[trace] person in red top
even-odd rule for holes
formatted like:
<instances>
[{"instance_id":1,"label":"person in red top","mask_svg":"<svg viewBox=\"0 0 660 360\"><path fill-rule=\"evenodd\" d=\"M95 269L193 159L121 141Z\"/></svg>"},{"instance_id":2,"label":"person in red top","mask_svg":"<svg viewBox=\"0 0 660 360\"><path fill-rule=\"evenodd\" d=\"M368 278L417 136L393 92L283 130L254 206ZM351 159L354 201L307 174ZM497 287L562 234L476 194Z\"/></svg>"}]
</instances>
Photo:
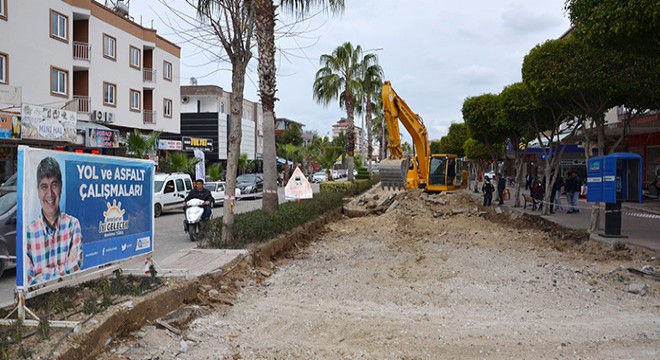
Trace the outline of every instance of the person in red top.
<instances>
[{"instance_id":1,"label":"person in red top","mask_svg":"<svg viewBox=\"0 0 660 360\"><path fill-rule=\"evenodd\" d=\"M46 157L39 164L37 168L37 179L38 195L41 206L41 212L28 227L26 232L27 260L27 281L29 285L36 285L49 280L78 271L82 268L82 234L80 224L77 218L60 211L60 200L62 188L62 178L59 165L53 157Z\"/></svg>"}]
</instances>

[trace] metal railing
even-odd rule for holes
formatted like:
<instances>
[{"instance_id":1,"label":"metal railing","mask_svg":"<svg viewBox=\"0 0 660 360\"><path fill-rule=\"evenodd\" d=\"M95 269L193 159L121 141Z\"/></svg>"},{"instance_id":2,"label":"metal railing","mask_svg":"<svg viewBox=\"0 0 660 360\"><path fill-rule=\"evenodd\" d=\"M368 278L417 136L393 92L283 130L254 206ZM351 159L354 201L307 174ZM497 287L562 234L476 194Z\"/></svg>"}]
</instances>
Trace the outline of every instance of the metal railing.
<instances>
[{"instance_id":1,"label":"metal railing","mask_svg":"<svg viewBox=\"0 0 660 360\"><path fill-rule=\"evenodd\" d=\"M148 110L143 110L143 120L144 124L156 124L156 119L157 113L156 111Z\"/></svg>"},{"instance_id":2,"label":"metal railing","mask_svg":"<svg viewBox=\"0 0 660 360\"><path fill-rule=\"evenodd\" d=\"M156 70L148 68L144 68L143 71L143 81L146 82L150 82L155 83L157 75Z\"/></svg>"},{"instance_id":3,"label":"metal railing","mask_svg":"<svg viewBox=\"0 0 660 360\"><path fill-rule=\"evenodd\" d=\"M87 96L80 96L74 95L73 98L77 103L77 111L81 113L90 113L90 108L91 98Z\"/></svg>"},{"instance_id":4,"label":"metal railing","mask_svg":"<svg viewBox=\"0 0 660 360\"><path fill-rule=\"evenodd\" d=\"M73 58L77 60L83 60L90 61L91 48L91 44L75 41L73 43Z\"/></svg>"}]
</instances>

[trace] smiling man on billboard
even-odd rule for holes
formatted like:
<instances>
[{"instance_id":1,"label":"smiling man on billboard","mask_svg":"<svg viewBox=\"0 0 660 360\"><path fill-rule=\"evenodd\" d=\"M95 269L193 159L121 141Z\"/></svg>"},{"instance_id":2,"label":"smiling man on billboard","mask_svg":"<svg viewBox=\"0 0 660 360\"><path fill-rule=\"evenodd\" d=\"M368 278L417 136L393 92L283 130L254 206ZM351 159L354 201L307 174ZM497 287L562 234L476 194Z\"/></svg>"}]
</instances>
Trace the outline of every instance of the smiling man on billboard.
<instances>
[{"instance_id":1,"label":"smiling man on billboard","mask_svg":"<svg viewBox=\"0 0 660 360\"><path fill-rule=\"evenodd\" d=\"M28 262L27 281L29 285L36 285L55 278L76 272L82 268L82 233L78 219L61 211L60 206L60 200L62 192L62 174L58 162L52 157L47 157L39 162L36 173L38 196L41 206L41 212L28 227L26 234L27 238L27 256Z\"/></svg>"}]
</instances>

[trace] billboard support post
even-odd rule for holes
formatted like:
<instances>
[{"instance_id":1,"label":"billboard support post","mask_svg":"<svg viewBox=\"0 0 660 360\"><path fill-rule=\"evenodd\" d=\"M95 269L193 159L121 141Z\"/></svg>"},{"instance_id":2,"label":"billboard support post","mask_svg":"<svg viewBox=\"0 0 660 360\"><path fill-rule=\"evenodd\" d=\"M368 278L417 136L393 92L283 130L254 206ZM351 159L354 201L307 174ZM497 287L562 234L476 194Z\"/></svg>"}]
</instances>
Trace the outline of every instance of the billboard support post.
<instances>
[{"instance_id":1,"label":"billboard support post","mask_svg":"<svg viewBox=\"0 0 660 360\"><path fill-rule=\"evenodd\" d=\"M10 326L19 323L23 325L37 327L41 323L41 319L28 308L25 306L26 302L26 291L21 289L22 290L17 290L16 295L18 301L16 306L4 319L0 319L0 325L6 325ZM73 321L59 321L51 320L47 322L51 327L68 328L78 328L81 322ZM8 319L15 311L17 319ZM26 313L32 317L35 319L26 319Z\"/></svg>"}]
</instances>

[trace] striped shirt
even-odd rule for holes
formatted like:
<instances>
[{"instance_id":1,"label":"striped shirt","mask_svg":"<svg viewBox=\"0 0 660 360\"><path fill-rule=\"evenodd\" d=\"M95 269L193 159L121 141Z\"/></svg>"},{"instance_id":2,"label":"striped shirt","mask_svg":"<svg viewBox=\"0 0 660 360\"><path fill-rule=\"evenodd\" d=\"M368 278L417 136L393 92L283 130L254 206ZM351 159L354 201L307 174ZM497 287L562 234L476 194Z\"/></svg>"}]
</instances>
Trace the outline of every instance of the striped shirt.
<instances>
[{"instance_id":1,"label":"striped shirt","mask_svg":"<svg viewBox=\"0 0 660 360\"><path fill-rule=\"evenodd\" d=\"M27 273L29 285L36 285L49 280L78 271L82 266L82 233L78 219L67 214L60 212L53 227L48 226L41 213L29 226L27 230L27 255L29 268Z\"/></svg>"}]
</instances>

